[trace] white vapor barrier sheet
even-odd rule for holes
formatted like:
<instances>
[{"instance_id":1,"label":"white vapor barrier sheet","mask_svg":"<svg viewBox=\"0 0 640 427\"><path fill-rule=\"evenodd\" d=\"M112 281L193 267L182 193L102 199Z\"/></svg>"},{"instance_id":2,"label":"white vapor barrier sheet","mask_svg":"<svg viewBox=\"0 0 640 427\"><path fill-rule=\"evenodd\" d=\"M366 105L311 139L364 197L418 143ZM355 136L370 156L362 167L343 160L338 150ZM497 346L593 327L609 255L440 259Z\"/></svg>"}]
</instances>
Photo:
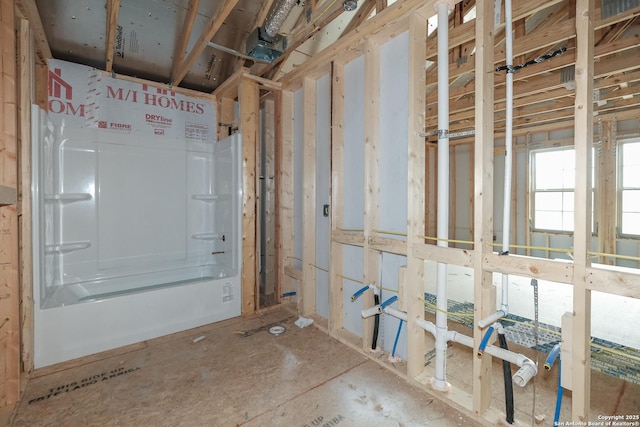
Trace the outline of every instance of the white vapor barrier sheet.
<instances>
[{"instance_id":1,"label":"white vapor barrier sheet","mask_svg":"<svg viewBox=\"0 0 640 427\"><path fill-rule=\"evenodd\" d=\"M408 70L409 39L408 32L405 32L389 40L380 46L380 111L379 166L379 195L380 199L379 210L379 230L406 233L408 194L408 174L407 170L408 160Z\"/></svg>"},{"instance_id":2,"label":"white vapor barrier sheet","mask_svg":"<svg viewBox=\"0 0 640 427\"><path fill-rule=\"evenodd\" d=\"M344 65L344 122L343 126L344 138L344 167L342 184L343 192L343 227L347 229L362 229L364 222L364 193L365 189L364 176L364 107L365 103L364 98L365 91L364 80L364 57L360 56Z\"/></svg>"},{"instance_id":3,"label":"white vapor barrier sheet","mask_svg":"<svg viewBox=\"0 0 640 427\"><path fill-rule=\"evenodd\" d=\"M167 90L140 83L122 80L103 75L99 70L89 67L64 61L52 59L49 63L49 94L48 107L50 118L56 126L86 127L139 136L148 136L160 139L179 139L187 141L215 142L216 137L215 118L215 105L205 100L192 98Z\"/></svg>"},{"instance_id":4,"label":"white vapor barrier sheet","mask_svg":"<svg viewBox=\"0 0 640 427\"><path fill-rule=\"evenodd\" d=\"M331 149L331 90L330 86L331 82L329 75L324 75L316 81L316 221L316 258L315 263L318 268L316 268L316 313L325 318L329 318L329 276L331 227L330 220L330 197L331 167L330 163ZM324 205L329 205L329 211L325 217Z\"/></svg>"}]
</instances>

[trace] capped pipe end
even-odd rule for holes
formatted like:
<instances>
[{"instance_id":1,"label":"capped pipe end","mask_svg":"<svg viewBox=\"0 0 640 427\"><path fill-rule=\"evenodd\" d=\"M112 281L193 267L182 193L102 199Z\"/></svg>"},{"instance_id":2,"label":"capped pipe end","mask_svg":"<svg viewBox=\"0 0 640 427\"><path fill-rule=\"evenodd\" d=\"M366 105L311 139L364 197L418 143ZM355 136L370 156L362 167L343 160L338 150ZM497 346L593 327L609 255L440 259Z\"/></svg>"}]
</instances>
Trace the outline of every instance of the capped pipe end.
<instances>
[{"instance_id":1,"label":"capped pipe end","mask_svg":"<svg viewBox=\"0 0 640 427\"><path fill-rule=\"evenodd\" d=\"M520 387L524 387L528 383L531 378L537 374L537 368L535 364L528 360L523 363L521 368L513 375L513 383Z\"/></svg>"}]
</instances>

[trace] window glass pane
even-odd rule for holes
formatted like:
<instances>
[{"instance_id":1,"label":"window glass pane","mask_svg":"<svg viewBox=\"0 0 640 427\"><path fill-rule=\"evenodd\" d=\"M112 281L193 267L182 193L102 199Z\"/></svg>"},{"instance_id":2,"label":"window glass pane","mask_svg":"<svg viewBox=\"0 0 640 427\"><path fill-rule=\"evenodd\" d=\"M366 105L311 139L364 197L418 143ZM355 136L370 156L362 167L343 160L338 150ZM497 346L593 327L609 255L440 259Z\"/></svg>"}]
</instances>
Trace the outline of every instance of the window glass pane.
<instances>
[{"instance_id":1,"label":"window glass pane","mask_svg":"<svg viewBox=\"0 0 640 427\"><path fill-rule=\"evenodd\" d=\"M640 235L640 213L622 213L622 233L629 235Z\"/></svg>"},{"instance_id":2,"label":"window glass pane","mask_svg":"<svg viewBox=\"0 0 640 427\"><path fill-rule=\"evenodd\" d=\"M554 164L556 162L547 160L549 156L542 156L542 154L551 154L549 153L539 153L536 155L535 166L535 188L541 190L562 188L563 171Z\"/></svg>"},{"instance_id":3,"label":"window glass pane","mask_svg":"<svg viewBox=\"0 0 640 427\"><path fill-rule=\"evenodd\" d=\"M623 163L626 167L626 165L636 165L636 166L640 165L640 142L635 142L633 143L626 143L622 144L623 156Z\"/></svg>"},{"instance_id":4,"label":"window glass pane","mask_svg":"<svg viewBox=\"0 0 640 427\"><path fill-rule=\"evenodd\" d=\"M537 192L535 195L535 207L536 211L562 211L562 192Z\"/></svg>"},{"instance_id":5,"label":"window glass pane","mask_svg":"<svg viewBox=\"0 0 640 427\"><path fill-rule=\"evenodd\" d=\"M562 206L562 210L565 211L569 211L573 212L574 208L574 193L572 192L565 192L563 193Z\"/></svg>"},{"instance_id":6,"label":"window glass pane","mask_svg":"<svg viewBox=\"0 0 640 427\"><path fill-rule=\"evenodd\" d=\"M538 229L557 230L562 230L562 212L542 211L536 211L535 222L534 228Z\"/></svg>"},{"instance_id":7,"label":"window glass pane","mask_svg":"<svg viewBox=\"0 0 640 427\"><path fill-rule=\"evenodd\" d=\"M622 197L622 212L631 212L640 213L640 190L624 190Z\"/></svg>"},{"instance_id":8,"label":"window glass pane","mask_svg":"<svg viewBox=\"0 0 640 427\"><path fill-rule=\"evenodd\" d=\"M575 151L572 149L563 149L536 153L535 157L536 171L535 179L536 189L573 189L575 180Z\"/></svg>"},{"instance_id":9,"label":"window glass pane","mask_svg":"<svg viewBox=\"0 0 640 427\"><path fill-rule=\"evenodd\" d=\"M628 188L633 187L640 188L640 164L636 165L624 164L622 172L622 184L623 188ZM626 149L624 153L628 153Z\"/></svg>"},{"instance_id":10,"label":"window glass pane","mask_svg":"<svg viewBox=\"0 0 640 427\"><path fill-rule=\"evenodd\" d=\"M563 169L563 174L561 186L560 188L567 189L574 189L575 185L575 169Z\"/></svg>"},{"instance_id":11,"label":"window glass pane","mask_svg":"<svg viewBox=\"0 0 640 427\"><path fill-rule=\"evenodd\" d=\"M574 229L574 215L573 211L569 212L564 211L562 215L562 230L567 231L573 231Z\"/></svg>"}]
</instances>

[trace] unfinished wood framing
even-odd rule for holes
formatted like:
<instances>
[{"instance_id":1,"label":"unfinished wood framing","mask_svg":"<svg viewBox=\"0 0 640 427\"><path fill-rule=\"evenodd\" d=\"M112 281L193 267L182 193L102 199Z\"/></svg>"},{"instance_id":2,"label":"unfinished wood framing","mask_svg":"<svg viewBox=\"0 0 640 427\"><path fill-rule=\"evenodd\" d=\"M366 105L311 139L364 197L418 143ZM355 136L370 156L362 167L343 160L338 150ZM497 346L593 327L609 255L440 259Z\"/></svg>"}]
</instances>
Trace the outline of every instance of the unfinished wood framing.
<instances>
[{"instance_id":1,"label":"unfinished wood framing","mask_svg":"<svg viewBox=\"0 0 640 427\"><path fill-rule=\"evenodd\" d=\"M256 263L257 248L256 243L256 186L256 158L259 134L259 87L257 83L247 79L243 79L238 88L239 118L239 128L242 138L243 179L242 184L243 191L242 212L242 252L243 256L242 269L242 315L252 314L258 306L259 284Z\"/></svg>"},{"instance_id":2,"label":"unfinished wood framing","mask_svg":"<svg viewBox=\"0 0 640 427\"><path fill-rule=\"evenodd\" d=\"M332 178L331 187L331 228L332 236L330 243L329 312L328 327L330 334L334 335L343 329L343 318L344 314L343 299L344 294L343 289L343 255L342 244L333 240L333 233L343 227L344 197L342 182L344 182L344 111L344 64L340 62L334 62L332 72L332 122L331 145L331 174Z\"/></svg>"},{"instance_id":3,"label":"unfinished wood framing","mask_svg":"<svg viewBox=\"0 0 640 427\"><path fill-rule=\"evenodd\" d=\"M425 147L422 140L409 142L409 206L407 250L400 250L392 239L382 238L374 232L379 215L376 136L378 123L371 123L372 118L379 117L379 73L375 67L377 47L408 28L420 28L433 10L407 1L402 6L394 4L375 17L362 23L358 32L347 33L336 43L286 76L282 82L286 87L295 88L317 74L317 68L332 61L334 69L333 124L333 198L332 259L331 302L329 322L331 333L354 346L354 337L340 329L347 309L341 301L343 280L336 274L342 267L342 251L346 245L362 247L364 255L364 284L375 282L379 275L377 259L380 253L408 254L405 286L401 285L402 306L407 310L409 319L425 315L420 301L422 276L417 272L425 260L470 267L474 270L475 322L495 312L496 290L491 276L494 272L543 279L574 286L574 302L583 307L576 313L582 342L572 342L573 358L581 366L573 370L582 377L581 392L574 391L574 398L584 402L577 404L571 419L584 420L589 392L588 373L589 336L587 295L592 290L637 297L640 278L635 272L591 267L588 261L588 240L581 244L584 252L579 255L583 265L517 255L497 256L493 248L494 156L504 150L493 145L494 139L503 135L503 106L496 103L505 101L503 76L494 76L494 66L505 54L494 46L503 38L494 36L504 28L504 23L494 24L494 2L476 1L476 20L454 29L450 47L463 46L459 52L469 52L475 39L475 63L451 64L456 70L451 76L451 81L476 67L476 80L450 93L456 109L452 113L456 120L471 120L465 129L475 125L474 148L468 153L474 169L469 182L473 189L468 196L473 206L472 225L473 249L438 248L420 237L435 229L434 215L426 211L425 200L434 199L432 188L436 165L431 159L435 149L430 143ZM581 60L580 55L571 53L549 62L549 66L527 69L515 76L519 80L530 80L531 84L519 84L516 93L516 125L514 135L523 138L514 151L521 154L514 161L514 168L529 165L530 134L542 130L564 129L573 124L576 128L575 141L593 139L577 134L577 128L588 129L593 106L586 95L596 86L590 78L591 89L577 86L585 98L583 102L576 101L575 113L570 113L573 104L562 85L543 75L546 70L561 68ZM346 142L341 139L342 96L341 77L344 61L364 52L366 65L364 75L366 91L365 114L365 221L363 230L343 230L340 181L346 179L340 171L344 166L341 151ZM526 35L522 20L536 11L561 2L552 1L539 4L516 2L514 15L520 19L515 49L522 59L540 54L540 48L568 38L576 40L579 52L581 43L592 48L591 57L582 66L593 65L593 40L584 41L589 31L568 29L565 33L536 31ZM491 357L473 359L473 396L465 397L457 391L449 395L450 402L468 409L484 420L496 418L491 406ZM423 372L423 356L427 349L424 332L409 320L407 379L414 380ZM596 77L628 70L634 75L633 66L627 59L599 62L586 76ZM425 100L416 99L409 115L409 129L426 107L428 123L435 123L435 95L428 94ZM519 182L525 189L524 200L515 193L508 195L514 202L513 217L521 217L529 208L529 179L526 174ZM595 49L607 55L622 49L632 54L635 42L630 40L613 40ZM364 320L362 335L356 342L364 354L369 354L371 329ZM530 231L516 228L516 221L512 221L514 239L531 244ZM422 56L428 57L435 44L417 42L412 38L411 52L424 49ZM614 19L598 20L598 11L591 6L588 14L580 12L579 6L574 23L586 16L603 24ZM550 96L558 101L552 110L528 106ZM622 88L625 92L604 95L608 100L637 93L632 88ZM417 75L424 64L417 53L410 70ZM557 126L549 120L566 114L573 120ZM477 347L484 331L474 328L474 342ZM586 198L576 203L575 211L585 212ZM596 85L616 85L619 80L602 79ZM423 76L410 78L410 84L424 84ZM586 175L586 156L579 175ZM469 144L468 139L455 140L455 144ZM426 163L428 175L420 176ZM364 309L372 304L364 298ZM586 228L582 238L588 239ZM416 133L425 131L418 126ZM466 97L474 91L474 98ZM436 72L434 67L427 74ZM310 223L304 218L305 227Z\"/></svg>"},{"instance_id":4,"label":"unfinished wood framing","mask_svg":"<svg viewBox=\"0 0 640 427\"><path fill-rule=\"evenodd\" d=\"M186 58L182 62L180 66L175 68L171 75L171 82L173 86L178 86L203 51L206 47L206 43L212 40L219 29L223 24L225 20L234 8L238 0L225 0L218 8L216 12L209 21Z\"/></svg>"},{"instance_id":5,"label":"unfinished wood framing","mask_svg":"<svg viewBox=\"0 0 640 427\"><path fill-rule=\"evenodd\" d=\"M401 303L406 310L409 319L424 318L425 312L422 300L424 296L424 261L412 255L414 243L421 241L419 237L425 232L425 148L424 139L418 135L424 130L425 117L424 102L424 92L420 90L424 80L425 66L427 24L428 16L424 15L425 10L420 10L423 13L415 14L409 20L409 64L408 89L409 97L407 126L409 130L407 180L408 186L407 215L408 213L406 247L407 253L406 284L408 288L399 290L399 294L403 297ZM412 322L407 322L407 376L414 378L423 372L426 349L425 331ZM402 286L402 280L397 286Z\"/></svg>"},{"instance_id":6,"label":"unfinished wood framing","mask_svg":"<svg viewBox=\"0 0 640 427\"><path fill-rule=\"evenodd\" d=\"M593 59L594 51L594 0L576 0L576 24L577 44L575 74L576 87L574 136L575 140L576 166L574 201L574 271L573 280L572 359L571 363L573 387L572 402L572 419L578 421L587 421L590 415L591 379L590 357L591 353L591 292L587 285L587 268L591 266L588 252L591 246L591 173L593 137L593 85L594 65Z\"/></svg>"},{"instance_id":7,"label":"unfinished wood framing","mask_svg":"<svg viewBox=\"0 0 640 427\"><path fill-rule=\"evenodd\" d=\"M616 219L607 208L616 204L616 120L639 120L640 68L638 61L640 36L619 37L640 14L640 7L603 19L593 0L527 2L514 0L515 37L514 50L518 62L532 59L560 45L569 47L567 52L541 65L535 65L516 74L514 136L520 137L512 167L530 167L530 150L575 144L575 229L571 262L517 255L499 256L493 244L494 228L494 160L505 151L493 142L504 135L505 78L494 69L504 61L504 22L494 23L494 0L475 0L476 19L463 24L463 16L475 2L458 3L451 25L448 61L452 86L449 131L474 130L475 136L455 140L451 146L452 210L463 209L469 184L470 220L453 217L451 238L456 239L456 227L468 227L474 243L445 248L433 245L436 228L436 148L428 134L437 126L435 68L426 69L425 59L436 60L435 35L427 36L427 21L435 12L435 0L403 0L387 6L387 0L364 0L360 10L339 40L276 82L261 77L283 65L290 52L342 13L341 2L308 2L313 23L303 22L293 31L289 50L275 64L240 68L211 95L177 88L239 1L223 0L188 55L184 56L200 1L191 0L171 71L171 85L155 85L216 102L219 140L239 130L242 135L243 190L242 243L242 314L251 315L260 307L260 274L258 267L260 219L259 199L260 145L260 88L274 92L265 99L266 138L274 140L275 150L261 174L276 202L266 205L267 237L277 254L262 267L274 275L273 289L277 303L282 293L297 291L299 315L318 318L316 294L318 227L322 210L316 197L320 171L317 167L318 111L318 78L330 75L331 147L329 305L327 324L320 325L332 336L485 424L496 422L492 399L492 361L489 355L471 358L472 393L453 387L449 394L432 391L426 381L433 367L425 366L425 356L432 348L430 337L414 320L428 318L424 304L428 262L439 262L473 269L474 325L497 310L493 272L542 279L572 286L572 314L562 319L573 338L562 346L572 377L571 420L591 420L591 290L640 299L640 275L637 269L616 269L614 259L598 253L599 265L591 265L591 184L598 186L599 253L617 253ZM30 108L32 101L46 110L48 71L45 62L51 55L35 0L0 0L0 85L0 320L0 407L10 407L19 400L21 380L28 377L33 367L30 181ZM381 177L381 124L387 119L381 111L381 45L408 31L408 75L397 76L408 83L407 138L397 138L397 150L408 150L406 240L383 237L378 229L385 214ZM371 354L373 318L364 320L358 335L345 326L360 321L359 309L373 306L373 293L368 291L351 307L344 298L347 281L381 285L382 253L406 257L406 265L389 275L398 279L399 308L407 313L406 335L407 351L406 369L384 363ZM349 179L346 97L345 69L353 59L363 60L363 152L364 184L358 184L364 203L357 229L345 230L345 210L350 206L343 183ZM524 174L524 203L513 186L512 237L528 246L519 254L537 252L550 256L559 253L549 247L553 238L516 225L530 211L529 174ZM106 72L112 71L119 0L107 1ZM598 183L590 183L594 121L601 121ZM302 120L302 176L296 176L294 165L294 117ZM362 276L346 278L348 253L356 247L354 258L362 255ZM558 70L575 65L575 89L558 80ZM302 180L302 212L294 211L294 181ZM529 22L534 12L552 7L557 15ZM465 169L467 148L472 170L456 187L455 177ZM262 24L274 0L266 0L254 24ZM302 111L294 111L294 90L302 88ZM485 332L475 325L472 338L477 348ZM572 135L552 139L551 132L574 128ZM302 260L294 259L294 245L302 241ZM531 133L547 132L547 138L532 141ZM546 248L531 248L535 239L546 243ZM593 91L601 89L599 102L594 102ZM295 235L299 219L303 236ZM16 26L20 42L16 53ZM375 6L377 15L367 19ZM460 84L472 72L472 79Z\"/></svg>"},{"instance_id":8,"label":"unfinished wood framing","mask_svg":"<svg viewBox=\"0 0 640 427\"><path fill-rule=\"evenodd\" d=\"M113 60L115 52L116 27L118 20L120 5L120 0L107 0L107 11L106 34L105 41L106 45L105 50L106 54L105 63L105 71L111 72L113 67Z\"/></svg>"},{"instance_id":9,"label":"unfinished wood framing","mask_svg":"<svg viewBox=\"0 0 640 427\"><path fill-rule=\"evenodd\" d=\"M182 30L182 33L176 44L176 47L174 55L174 60L172 66L171 75L176 75L182 66L183 61L186 53L194 22L197 15L200 0L190 0L189 5L189 9L185 24Z\"/></svg>"},{"instance_id":10,"label":"unfinished wood framing","mask_svg":"<svg viewBox=\"0 0 640 427\"><path fill-rule=\"evenodd\" d=\"M275 98L280 101L275 107L279 111L277 128L279 136L276 145L276 155L277 159L276 172L277 200L276 207L277 211L276 232L278 240L278 282L281 288L281 294L294 291L292 274L287 272L287 268L291 269L290 258L293 254L293 215L294 207L293 200L294 196L293 185L293 93L289 91L281 91L280 96Z\"/></svg>"},{"instance_id":11,"label":"unfinished wood framing","mask_svg":"<svg viewBox=\"0 0 640 427\"><path fill-rule=\"evenodd\" d=\"M18 207L14 200L6 200L11 203L0 203L0 379L0 408L12 409L20 397L20 361L19 270ZM0 49L0 84L2 89L0 93L0 187L14 194L18 193L17 97L16 90L17 77L16 72L16 27L13 0L0 0L0 37L2 41Z\"/></svg>"},{"instance_id":12,"label":"unfinished wood framing","mask_svg":"<svg viewBox=\"0 0 640 427\"><path fill-rule=\"evenodd\" d=\"M35 47L34 52L37 57L36 64L45 65L48 59L52 58L52 54L47 40L42 21L37 8L35 0L15 0L16 11L21 19L27 19L33 32ZM44 82L46 85L46 80Z\"/></svg>"},{"instance_id":13,"label":"unfinished wood framing","mask_svg":"<svg viewBox=\"0 0 640 427\"><path fill-rule=\"evenodd\" d=\"M18 62L20 80L19 85L19 145L20 151L19 198L20 272L20 313L21 341L21 388L23 391L34 365L33 358L34 345L33 302L33 283L32 240L31 151L31 124L32 86L32 65L34 61L32 53L32 38L28 20L19 19L19 52L20 58Z\"/></svg>"},{"instance_id":14,"label":"unfinished wood framing","mask_svg":"<svg viewBox=\"0 0 640 427\"><path fill-rule=\"evenodd\" d=\"M364 278L364 284L373 284L380 287L379 271L380 267L379 252L371 248L370 240L374 235L373 230L378 229L379 201L380 195L379 172L379 134L380 100L380 46L371 40L366 43L364 56L365 66L364 84L367 89L365 93L364 118L365 137L364 158L364 175L365 179L364 198L364 264L363 268ZM364 350L372 349L372 337L374 325L374 316L363 321L363 338L362 342ZM363 296L363 310L374 305L374 298L372 292L366 292Z\"/></svg>"},{"instance_id":15,"label":"unfinished wood framing","mask_svg":"<svg viewBox=\"0 0 640 427\"><path fill-rule=\"evenodd\" d=\"M275 100L272 98L266 98L263 105L264 111L264 124L262 128L264 131L264 135L262 135L264 152L260 156L264 161L262 168L260 179L264 190L264 196L259 198L259 202L262 207L260 211L263 217L261 222L264 223L264 231L265 240L264 244L262 258L265 262L262 266L264 286L264 295L275 300L275 295L278 291L277 281L276 260L275 211L275 121Z\"/></svg>"},{"instance_id":16,"label":"unfinished wood framing","mask_svg":"<svg viewBox=\"0 0 640 427\"><path fill-rule=\"evenodd\" d=\"M473 256L474 268L474 347L479 347L483 334L477 323L495 312L495 288L492 282L492 274L483 267L483 258L494 251L490 245L493 241L493 163L494 159L493 150L494 131L493 122L494 76L493 72L494 42L495 29L494 22L494 2L490 0L479 0L476 4L476 51L475 56L476 78L476 116L475 125L476 133L474 149L474 218L474 252ZM485 353L482 358L473 358L473 412L481 416L489 407L491 402L491 357Z\"/></svg>"},{"instance_id":17,"label":"unfinished wood framing","mask_svg":"<svg viewBox=\"0 0 640 427\"><path fill-rule=\"evenodd\" d=\"M308 316L316 312L316 269L315 265L316 255L315 235L316 221L316 163L315 159L316 151L316 80L306 77L303 81L303 182L304 189L303 210L304 225L303 229L302 268L303 280L299 288L301 304L299 308L303 316Z\"/></svg>"}]
</instances>

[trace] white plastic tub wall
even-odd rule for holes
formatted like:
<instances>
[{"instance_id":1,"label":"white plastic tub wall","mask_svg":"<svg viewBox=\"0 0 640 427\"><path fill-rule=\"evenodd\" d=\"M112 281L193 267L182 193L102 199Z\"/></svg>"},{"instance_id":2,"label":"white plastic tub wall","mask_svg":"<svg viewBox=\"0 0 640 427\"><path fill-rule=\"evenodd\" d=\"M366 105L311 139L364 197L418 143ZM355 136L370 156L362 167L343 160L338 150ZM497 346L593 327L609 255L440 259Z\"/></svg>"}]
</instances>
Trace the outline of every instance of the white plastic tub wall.
<instances>
[{"instance_id":1,"label":"white plastic tub wall","mask_svg":"<svg viewBox=\"0 0 640 427\"><path fill-rule=\"evenodd\" d=\"M240 276L241 192L240 135L215 143L189 143L177 140L170 141L84 129L57 129L46 123L41 111L36 110L34 125L34 151L34 231L34 245L35 361L36 368L183 330L240 315L241 297Z\"/></svg>"}]
</instances>

